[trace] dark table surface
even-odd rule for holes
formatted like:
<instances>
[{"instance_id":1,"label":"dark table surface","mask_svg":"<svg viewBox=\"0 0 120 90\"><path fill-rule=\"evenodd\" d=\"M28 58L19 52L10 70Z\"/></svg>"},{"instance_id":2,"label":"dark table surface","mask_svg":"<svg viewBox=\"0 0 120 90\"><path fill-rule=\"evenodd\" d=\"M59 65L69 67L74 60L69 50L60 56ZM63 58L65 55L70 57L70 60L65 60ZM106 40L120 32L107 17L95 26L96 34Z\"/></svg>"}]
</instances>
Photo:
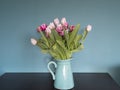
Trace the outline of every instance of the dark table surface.
<instances>
[{"instance_id":1,"label":"dark table surface","mask_svg":"<svg viewBox=\"0 0 120 90\"><path fill-rule=\"evenodd\" d=\"M54 81L52 80L52 76L48 73L6 73L0 77L0 90L56 90L53 86ZM120 90L120 87L118 85L111 77L108 73L73 73L74 77L75 87L71 90Z\"/></svg>"}]
</instances>

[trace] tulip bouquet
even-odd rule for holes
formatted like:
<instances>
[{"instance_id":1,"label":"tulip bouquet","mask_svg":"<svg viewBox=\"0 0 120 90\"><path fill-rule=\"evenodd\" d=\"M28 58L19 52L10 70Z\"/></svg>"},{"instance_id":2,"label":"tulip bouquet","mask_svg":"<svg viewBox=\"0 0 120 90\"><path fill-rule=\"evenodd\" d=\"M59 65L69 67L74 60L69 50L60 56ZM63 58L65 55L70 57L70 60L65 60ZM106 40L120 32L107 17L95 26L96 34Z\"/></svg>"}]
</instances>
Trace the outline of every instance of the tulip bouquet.
<instances>
[{"instance_id":1,"label":"tulip bouquet","mask_svg":"<svg viewBox=\"0 0 120 90\"><path fill-rule=\"evenodd\" d=\"M75 25L69 25L67 21L66 22L66 18L62 18L61 21L57 18L55 20L48 25L47 24L43 24L39 26L38 25L37 32L41 35L40 39L37 39L31 38L31 43L34 45L36 45L42 49L40 50L44 53L49 53L54 59L59 60L66 60L72 58L72 53L75 52L80 51L84 48L83 43L89 31L91 31L92 26L90 25L87 26L82 34L79 33L80 25L81 24Z\"/></svg>"}]
</instances>

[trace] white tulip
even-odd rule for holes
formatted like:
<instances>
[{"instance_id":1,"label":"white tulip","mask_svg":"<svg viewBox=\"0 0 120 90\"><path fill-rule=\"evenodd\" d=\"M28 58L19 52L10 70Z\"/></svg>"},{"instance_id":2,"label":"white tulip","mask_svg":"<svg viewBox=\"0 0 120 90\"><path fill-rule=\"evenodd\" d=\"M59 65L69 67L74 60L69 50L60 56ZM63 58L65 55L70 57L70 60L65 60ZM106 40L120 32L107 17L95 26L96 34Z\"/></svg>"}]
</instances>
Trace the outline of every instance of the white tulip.
<instances>
[{"instance_id":1,"label":"white tulip","mask_svg":"<svg viewBox=\"0 0 120 90\"><path fill-rule=\"evenodd\" d=\"M59 23L59 19L58 18L54 19L55 26L56 25L60 24Z\"/></svg>"},{"instance_id":2,"label":"white tulip","mask_svg":"<svg viewBox=\"0 0 120 90\"><path fill-rule=\"evenodd\" d=\"M37 44L37 40L36 40L33 38L31 38L31 41L32 45L36 45Z\"/></svg>"},{"instance_id":3,"label":"white tulip","mask_svg":"<svg viewBox=\"0 0 120 90\"><path fill-rule=\"evenodd\" d=\"M47 33L51 33L51 30L48 26L45 31Z\"/></svg>"},{"instance_id":4,"label":"white tulip","mask_svg":"<svg viewBox=\"0 0 120 90\"><path fill-rule=\"evenodd\" d=\"M91 25L87 25L86 29L88 32L91 31L92 27Z\"/></svg>"},{"instance_id":5,"label":"white tulip","mask_svg":"<svg viewBox=\"0 0 120 90\"><path fill-rule=\"evenodd\" d=\"M53 22L49 24L48 28L50 29L54 29L55 27L54 23Z\"/></svg>"},{"instance_id":6,"label":"white tulip","mask_svg":"<svg viewBox=\"0 0 120 90\"><path fill-rule=\"evenodd\" d=\"M66 19L67 18L62 18L61 21L62 24L64 25L66 22L67 24Z\"/></svg>"}]
</instances>

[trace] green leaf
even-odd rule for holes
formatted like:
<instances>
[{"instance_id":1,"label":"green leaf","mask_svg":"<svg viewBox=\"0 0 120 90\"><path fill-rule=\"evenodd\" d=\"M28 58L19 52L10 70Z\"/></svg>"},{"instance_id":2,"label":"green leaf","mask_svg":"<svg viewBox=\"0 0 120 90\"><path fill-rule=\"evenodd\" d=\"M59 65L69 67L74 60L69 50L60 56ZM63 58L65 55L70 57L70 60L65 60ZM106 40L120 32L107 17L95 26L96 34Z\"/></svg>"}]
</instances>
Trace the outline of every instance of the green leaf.
<instances>
[{"instance_id":1,"label":"green leaf","mask_svg":"<svg viewBox=\"0 0 120 90\"><path fill-rule=\"evenodd\" d=\"M49 50L43 50L42 48L41 52L46 54L47 52L48 54Z\"/></svg>"},{"instance_id":2,"label":"green leaf","mask_svg":"<svg viewBox=\"0 0 120 90\"><path fill-rule=\"evenodd\" d=\"M55 41L54 34L53 35L54 30L51 30L51 33L49 34L50 40L51 38L54 42Z\"/></svg>"},{"instance_id":3,"label":"green leaf","mask_svg":"<svg viewBox=\"0 0 120 90\"><path fill-rule=\"evenodd\" d=\"M64 42L59 40L56 40L56 41L59 45L61 47L65 50L67 49L65 46Z\"/></svg>"},{"instance_id":4,"label":"green leaf","mask_svg":"<svg viewBox=\"0 0 120 90\"><path fill-rule=\"evenodd\" d=\"M51 48L51 46L56 42L54 41L49 37L48 36L47 40L49 44L49 48Z\"/></svg>"},{"instance_id":5,"label":"green leaf","mask_svg":"<svg viewBox=\"0 0 120 90\"><path fill-rule=\"evenodd\" d=\"M37 43L38 46L43 50L49 49L48 48L48 46L46 45L47 44L39 40Z\"/></svg>"},{"instance_id":6,"label":"green leaf","mask_svg":"<svg viewBox=\"0 0 120 90\"><path fill-rule=\"evenodd\" d=\"M67 50L65 51L66 57L66 59L68 59L72 57L72 52Z\"/></svg>"},{"instance_id":7,"label":"green leaf","mask_svg":"<svg viewBox=\"0 0 120 90\"><path fill-rule=\"evenodd\" d=\"M76 36L74 40L74 46L75 44L74 48L77 48L79 43L82 38L82 35L80 34Z\"/></svg>"},{"instance_id":8,"label":"green leaf","mask_svg":"<svg viewBox=\"0 0 120 90\"><path fill-rule=\"evenodd\" d=\"M80 43L77 49L80 51L81 50L85 47L84 46L82 43Z\"/></svg>"},{"instance_id":9,"label":"green leaf","mask_svg":"<svg viewBox=\"0 0 120 90\"><path fill-rule=\"evenodd\" d=\"M56 56L59 56L61 59L64 58L62 54L62 53L61 49L60 49L58 44L56 42L53 46L52 48L51 46L51 51L55 52L56 52ZM52 53L53 52L51 52L51 53ZM55 53L54 52L54 54L55 54Z\"/></svg>"},{"instance_id":10,"label":"green leaf","mask_svg":"<svg viewBox=\"0 0 120 90\"><path fill-rule=\"evenodd\" d=\"M57 43L59 44L59 47L58 47L60 51L62 54L61 54L63 58L63 59L67 59L71 58L72 53L70 53L72 52L66 49L68 48L66 48L64 43L62 41L58 41L57 39Z\"/></svg>"},{"instance_id":11,"label":"green leaf","mask_svg":"<svg viewBox=\"0 0 120 90\"><path fill-rule=\"evenodd\" d=\"M58 54L58 52L53 51L55 50L50 50L49 53L53 58L54 56L54 60L55 58L56 60L61 58Z\"/></svg>"},{"instance_id":12,"label":"green leaf","mask_svg":"<svg viewBox=\"0 0 120 90\"><path fill-rule=\"evenodd\" d=\"M72 42L73 44L74 38L75 38L77 34L79 29L80 29L80 24L79 24L77 25L76 25L75 29L70 33L70 37L68 42L69 46Z\"/></svg>"},{"instance_id":13,"label":"green leaf","mask_svg":"<svg viewBox=\"0 0 120 90\"><path fill-rule=\"evenodd\" d=\"M62 40L62 38L58 33L56 30L51 30L52 32L51 33L53 34L55 42L57 40Z\"/></svg>"},{"instance_id":14,"label":"green leaf","mask_svg":"<svg viewBox=\"0 0 120 90\"><path fill-rule=\"evenodd\" d=\"M83 44L80 43L78 47L76 49L72 50L72 52L76 52L80 51L84 48Z\"/></svg>"},{"instance_id":15,"label":"green leaf","mask_svg":"<svg viewBox=\"0 0 120 90\"><path fill-rule=\"evenodd\" d=\"M86 30L84 30L82 41L83 42L84 42L88 33L88 31Z\"/></svg>"},{"instance_id":16,"label":"green leaf","mask_svg":"<svg viewBox=\"0 0 120 90\"><path fill-rule=\"evenodd\" d=\"M69 42L68 44L69 40L69 34L65 29L64 32L64 36L67 48L69 49Z\"/></svg>"},{"instance_id":17,"label":"green leaf","mask_svg":"<svg viewBox=\"0 0 120 90\"><path fill-rule=\"evenodd\" d=\"M49 46L48 39L47 41L46 37L42 31L40 33L42 37L42 38L46 43L47 46Z\"/></svg>"}]
</instances>

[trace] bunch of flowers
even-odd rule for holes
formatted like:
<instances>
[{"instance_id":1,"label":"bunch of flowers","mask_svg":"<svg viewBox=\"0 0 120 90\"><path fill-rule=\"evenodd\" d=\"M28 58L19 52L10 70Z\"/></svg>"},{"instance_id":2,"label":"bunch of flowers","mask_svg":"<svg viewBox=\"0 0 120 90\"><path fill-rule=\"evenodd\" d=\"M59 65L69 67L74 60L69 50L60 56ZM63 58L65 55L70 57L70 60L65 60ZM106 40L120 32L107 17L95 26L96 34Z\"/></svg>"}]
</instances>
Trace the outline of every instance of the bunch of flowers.
<instances>
[{"instance_id":1,"label":"bunch of flowers","mask_svg":"<svg viewBox=\"0 0 120 90\"><path fill-rule=\"evenodd\" d=\"M37 32L41 34L41 37L38 39L31 38L31 43L34 45L36 45L40 47L42 52L45 53L49 53L54 59L59 60L66 60L72 58L72 53L75 52L80 51L84 48L83 43L89 31L91 31L92 26L90 25L87 26L82 34L78 33L80 28L80 24L74 25L69 25L67 21L66 22L66 18L62 18L61 21L57 18L55 20L48 25L47 24L43 24L37 27Z\"/></svg>"}]
</instances>

